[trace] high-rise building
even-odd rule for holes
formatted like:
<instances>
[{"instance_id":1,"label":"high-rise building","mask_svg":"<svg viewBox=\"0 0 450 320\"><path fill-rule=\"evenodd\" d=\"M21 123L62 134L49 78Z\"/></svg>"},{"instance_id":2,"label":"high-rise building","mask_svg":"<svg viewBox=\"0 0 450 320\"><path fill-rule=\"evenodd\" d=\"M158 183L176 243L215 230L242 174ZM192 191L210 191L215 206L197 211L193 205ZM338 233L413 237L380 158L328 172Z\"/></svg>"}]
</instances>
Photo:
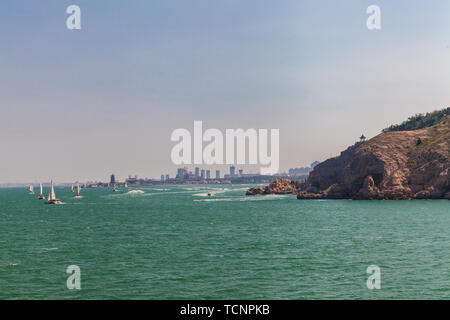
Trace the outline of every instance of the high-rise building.
<instances>
[{"instance_id":1,"label":"high-rise building","mask_svg":"<svg viewBox=\"0 0 450 320\"><path fill-rule=\"evenodd\" d=\"M178 167L177 172L176 178L179 179L187 179L189 178L189 174L186 168L179 168Z\"/></svg>"},{"instance_id":2,"label":"high-rise building","mask_svg":"<svg viewBox=\"0 0 450 320\"><path fill-rule=\"evenodd\" d=\"M216 174L215 175L216 179L220 179L220 170L216 170Z\"/></svg>"},{"instance_id":3,"label":"high-rise building","mask_svg":"<svg viewBox=\"0 0 450 320\"><path fill-rule=\"evenodd\" d=\"M165 179L167 182L169 179L169 174L166 174Z\"/></svg>"},{"instance_id":4,"label":"high-rise building","mask_svg":"<svg viewBox=\"0 0 450 320\"><path fill-rule=\"evenodd\" d=\"M230 176L235 176L235 166L233 165L231 166L230 167Z\"/></svg>"},{"instance_id":5,"label":"high-rise building","mask_svg":"<svg viewBox=\"0 0 450 320\"><path fill-rule=\"evenodd\" d=\"M203 168L201 171L201 177L200 175L201 179L203 179L205 178L205 171Z\"/></svg>"},{"instance_id":6,"label":"high-rise building","mask_svg":"<svg viewBox=\"0 0 450 320\"><path fill-rule=\"evenodd\" d=\"M196 167L195 170L195 177L198 178L200 177L200 171L199 167Z\"/></svg>"},{"instance_id":7,"label":"high-rise building","mask_svg":"<svg viewBox=\"0 0 450 320\"><path fill-rule=\"evenodd\" d=\"M208 170L206 172L206 179L210 179L211 177L211 172L212 171Z\"/></svg>"},{"instance_id":8,"label":"high-rise building","mask_svg":"<svg viewBox=\"0 0 450 320\"><path fill-rule=\"evenodd\" d=\"M243 170L241 169L238 170L239 176L242 176L243 174Z\"/></svg>"},{"instance_id":9,"label":"high-rise building","mask_svg":"<svg viewBox=\"0 0 450 320\"><path fill-rule=\"evenodd\" d=\"M163 183L164 179L164 174L162 174L161 176L161 180Z\"/></svg>"},{"instance_id":10,"label":"high-rise building","mask_svg":"<svg viewBox=\"0 0 450 320\"><path fill-rule=\"evenodd\" d=\"M115 175L113 174L111 174L110 179L110 184L115 184L116 182Z\"/></svg>"}]
</instances>

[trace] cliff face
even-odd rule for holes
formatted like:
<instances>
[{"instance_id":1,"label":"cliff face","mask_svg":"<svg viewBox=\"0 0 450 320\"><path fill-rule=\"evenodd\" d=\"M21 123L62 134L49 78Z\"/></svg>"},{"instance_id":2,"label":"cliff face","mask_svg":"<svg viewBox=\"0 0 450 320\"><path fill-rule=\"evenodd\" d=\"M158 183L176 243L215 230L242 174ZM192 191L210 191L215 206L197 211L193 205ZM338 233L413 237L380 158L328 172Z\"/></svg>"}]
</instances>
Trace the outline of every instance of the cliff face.
<instances>
[{"instance_id":1,"label":"cliff face","mask_svg":"<svg viewBox=\"0 0 450 320\"><path fill-rule=\"evenodd\" d=\"M330 159L316 166L305 183L298 187L298 199L321 198L338 199L450 199L450 128L448 119L436 125L421 130L385 132L368 141L354 145L343 152L338 157Z\"/></svg>"}]
</instances>

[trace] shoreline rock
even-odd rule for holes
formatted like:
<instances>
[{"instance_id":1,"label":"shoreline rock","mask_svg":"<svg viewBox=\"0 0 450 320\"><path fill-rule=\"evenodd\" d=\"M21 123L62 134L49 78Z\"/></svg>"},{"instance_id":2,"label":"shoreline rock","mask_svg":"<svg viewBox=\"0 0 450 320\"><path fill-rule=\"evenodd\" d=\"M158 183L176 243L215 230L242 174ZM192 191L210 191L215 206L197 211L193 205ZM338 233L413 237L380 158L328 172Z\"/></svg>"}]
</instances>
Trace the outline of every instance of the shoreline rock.
<instances>
[{"instance_id":1,"label":"shoreline rock","mask_svg":"<svg viewBox=\"0 0 450 320\"><path fill-rule=\"evenodd\" d=\"M261 187L251 188L246 192L246 195L255 195L278 194L296 194L299 186L302 183L299 181L295 181L287 179L279 179L272 181L269 185L265 187Z\"/></svg>"}]
</instances>

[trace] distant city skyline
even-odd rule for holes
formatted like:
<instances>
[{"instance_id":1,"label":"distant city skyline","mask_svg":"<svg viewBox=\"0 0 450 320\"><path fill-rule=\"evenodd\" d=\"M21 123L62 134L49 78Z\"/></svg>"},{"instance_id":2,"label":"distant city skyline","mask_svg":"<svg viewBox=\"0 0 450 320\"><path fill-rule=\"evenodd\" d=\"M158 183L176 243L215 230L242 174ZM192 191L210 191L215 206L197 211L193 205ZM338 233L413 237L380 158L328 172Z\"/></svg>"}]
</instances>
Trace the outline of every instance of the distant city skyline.
<instances>
[{"instance_id":1,"label":"distant city skyline","mask_svg":"<svg viewBox=\"0 0 450 320\"><path fill-rule=\"evenodd\" d=\"M205 128L280 129L280 172L287 172L289 168L307 167L314 161L323 161L338 154L362 135L371 138L390 125L402 122L412 115L450 106L450 1L380 0L382 26L380 30L367 30L367 8L373 1L286 0L281 2L264 0L230 1L102 1L77 0L82 16L81 30L68 30L66 26L66 9L74 1L50 0L44 2L16 0L0 2L0 37L4 45L0 53L0 140L1 160L0 183L43 181L105 181L113 172L122 181L129 175L159 179L162 173L174 176L177 166L170 161L171 133L175 128L191 128L193 121L202 120ZM216 169L226 173L228 166L203 166L214 178ZM259 166L235 165L250 173L259 173Z\"/></svg>"},{"instance_id":2,"label":"distant city skyline","mask_svg":"<svg viewBox=\"0 0 450 320\"><path fill-rule=\"evenodd\" d=\"M229 171L221 175L221 170L210 170L202 169L199 167L195 167L193 171L186 167L177 168L177 173L172 176L169 174L161 174L159 179L155 178L141 177L137 175L129 175L126 177L118 177L113 173L109 175L102 180L70 181L63 181L55 182L56 185L72 185L77 183L88 184L103 183L112 186L138 180L151 180L156 182L161 181L168 181L190 179L208 180L223 179L251 176L261 176L261 173L250 172L246 172L242 169L238 169L236 174L236 166L232 165L228 167ZM22 187L42 183L47 186L51 181L30 181L18 183L13 182L9 183L1 183L0 187L9 186L7 185ZM286 172L282 172L279 174L294 177L298 176L297 171L299 169L307 169L305 168L291 168ZM303 173L299 175L304 175L304 171ZM313 165L318 162L316 161Z\"/></svg>"}]
</instances>

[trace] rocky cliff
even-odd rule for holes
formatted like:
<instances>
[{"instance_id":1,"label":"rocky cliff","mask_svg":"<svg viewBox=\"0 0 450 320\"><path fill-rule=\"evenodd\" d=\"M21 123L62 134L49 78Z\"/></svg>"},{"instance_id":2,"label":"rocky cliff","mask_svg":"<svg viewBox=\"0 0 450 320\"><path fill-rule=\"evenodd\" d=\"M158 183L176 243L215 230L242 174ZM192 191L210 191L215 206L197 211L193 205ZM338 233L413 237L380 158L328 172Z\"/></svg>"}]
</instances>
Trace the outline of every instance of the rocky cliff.
<instances>
[{"instance_id":1,"label":"rocky cliff","mask_svg":"<svg viewBox=\"0 0 450 320\"><path fill-rule=\"evenodd\" d=\"M285 179L275 181L265 188L252 188L246 194L296 193L298 199L389 199L393 200L402 199L450 199L450 123L445 119L435 125L417 130L384 132L366 142L359 142L345 150L337 157L329 159L316 166L305 183L293 182Z\"/></svg>"},{"instance_id":2,"label":"rocky cliff","mask_svg":"<svg viewBox=\"0 0 450 320\"><path fill-rule=\"evenodd\" d=\"M358 143L342 152L340 156L328 160L318 165L310 175L305 184L301 185L298 190L298 199L319 198L340 199L450 199L450 127L448 119L435 125L418 130L385 132L366 142Z\"/></svg>"}]
</instances>

